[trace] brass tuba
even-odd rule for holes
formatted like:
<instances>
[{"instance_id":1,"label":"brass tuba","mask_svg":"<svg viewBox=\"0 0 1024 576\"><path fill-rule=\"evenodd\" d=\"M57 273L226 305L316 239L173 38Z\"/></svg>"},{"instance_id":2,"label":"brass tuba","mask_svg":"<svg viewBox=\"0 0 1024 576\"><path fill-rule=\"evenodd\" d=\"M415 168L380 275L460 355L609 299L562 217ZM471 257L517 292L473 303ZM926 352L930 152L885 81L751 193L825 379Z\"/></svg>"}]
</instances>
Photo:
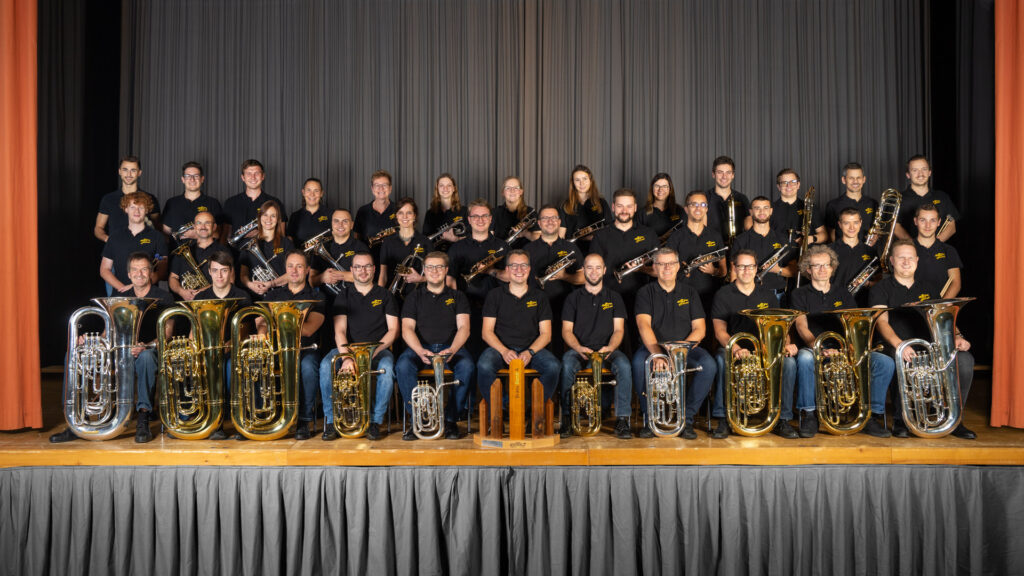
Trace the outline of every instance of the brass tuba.
<instances>
[{"instance_id":1,"label":"brass tuba","mask_svg":"<svg viewBox=\"0 0 1024 576\"><path fill-rule=\"evenodd\" d=\"M154 298L110 297L93 299L96 305L79 308L69 317L68 340L69 351L66 363L64 387L64 415L70 429L78 437L89 440L106 440L123 433L134 407L134 357L130 350L136 345L143 315L157 302ZM78 345L80 319L88 315L97 315L104 321L104 334L88 333L83 335L84 342Z\"/></svg>"},{"instance_id":2,"label":"brass tuba","mask_svg":"<svg viewBox=\"0 0 1024 576\"><path fill-rule=\"evenodd\" d=\"M601 394L603 363L608 353L591 352L590 357L590 368L581 370L576 373L574 383L571 390L571 427L574 434L587 437L596 435L600 430L602 419ZM615 384L615 381L608 381L607 384ZM682 366L685 368L685 359Z\"/></svg>"},{"instance_id":3,"label":"brass tuba","mask_svg":"<svg viewBox=\"0 0 1024 576\"><path fill-rule=\"evenodd\" d=\"M307 314L316 302L310 301L267 301L243 308L234 315L231 322L232 356L231 417L238 432L252 440L274 440L285 436L296 421L298 413L298 393L300 380L301 327ZM249 316L263 317L269 330L266 337L254 335L240 342L242 323Z\"/></svg>"},{"instance_id":4,"label":"brass tuba","mask_svg":"<svg viewBox=\"0 0 1024 576\"><path fill-rule=\"evenodd\" d=\"M820 424L830 433L836 435L846 435L858 433L867 424L871 414L870 401L870 367L871 343L876 320L888 308L850 308L827 313L838 315L846 337L830 330L822 333L814 340L813 347L815 362L817 406ZM825 346L831 340L839 344L839 350L833 355L825 355Z\"/></svg>"},{"instance_id":5,"label":"brass tuba","mask_svg":"<svg viewBox=\"0 0 1024 576\"><path fill-rule=\"evenodd\" d=\"M429 379L419 379L411 394L412 424L414 434L420 439L431 440L440 438L444 431L445 400L443 386L455 386L459 384L458 380L445 381L445 363L452 354L434 354L431 359L431 364L433 372L433 385Z\"/></svg>"},{"instance_id":6,"label":"brass tuba","mask_svg":"<svg viewBox=\"0 0 1024 576\"><path fill-rule=\"evenodd\" d=\"M183 258L190 269L179 276L179 281L182 287L187 290L202 290L210 286L210 283L202 272L201 267L206 261L197 264L192 254L190 243L183 243L172 251L172 255L178 256Z\"/></svg>"},{"instance_id":7,"label":"brass tuba","mask_svg":"<svg viewBox=\"0 0 1024 576\"><path fill-rule=\"evenodd\" d=\"M347 343L348 353L336 355L332 361L332 396L333 424L340 437L351 439L359 438L365 435L370 425L371 409L370 384L372 375L383 373L383 370L370 370L374 351L382 343L378 342ZM355 371L341 371L342 363L350 357L355 364Z\"/></svg>"},{"instance_id":8,"label":"brass tuba","mask_svg":"<svg viewBox=\"0 0 1024 576\"><path fill-rule=\"evenodd\" d=\"M948 299L936 299L910 303L904 306L914 308L923 314L927 322L933 341L929 342L919 338L905 340L898 345L895 352L896 370L902 406L903 419L910 432L919 437L935 438L944 436L952 432L960 423L962 412L955 342L956 317L960 309L975 298L965 297ZM910 362L904 363L902 354L906 348L922 348Z\"/></svg>"},{"instance_id":9,"label":"brass tuba","mask_svg":"<svg viewBox=\"0 0 1024 576\"><path fill-rule=\"evenodd\" d=\"M701 371L701 367L686 369L688 352L697 344L687 341L666 341L659 344L668 354L654 354L648 357L645 364L645 371L647 387L647 425L657 437L677 437L685 426L685 376L687 372ZM661 371L653 369L656 359L665 359L669 365L668 370Z\"/></svg>"},{"instance_id":10,"label":"brass tuba","mask_svg":"<svg viewBox=\"0 0 1024 576\"><path fill-rule=\"evenodd\" d=\"M895 189L889 188L882 192L878 209L872 225L865 240L867 246L880 246L878 253L883 271L890 273L889 254L894 234L894 228L901 204L901 193Z\"/></svg>"},{"instance_id":11,"label":"brass tuba","mask_svg":"<svg viewBox=\"0 0 1024 576\"><path fill-rule=\"evenodd\" d=\"M157 321L159 366L158 381L158 398L162 423L172 436L182 439L205 439L220 427L224 410L224 398L225 330L229 313L240 304L241 298L184 301L160 314ZM193 337L176 337L166 340L164 326L176 316L183 316L188 319Z\"/></svg>"},{"instance_id":12,"label":"brass tuba","mask_svg":"<svg viewBox=\"0 0 1024 576\"><path fill-rule=\"evenodd\" d=\"M755 349L750 355L739 359L727 357L723 379L727 417L734 431L742 436L760 436L770 431L778 421L781 411L783 358L787 335L792 324L804 311L768 308L743 310L742 314L754 320L758 328L758 337L744 332L733 335L726 346L726 352L730 357L733 346L742 341L750 341Z\"/></svg>"}]
</instances>

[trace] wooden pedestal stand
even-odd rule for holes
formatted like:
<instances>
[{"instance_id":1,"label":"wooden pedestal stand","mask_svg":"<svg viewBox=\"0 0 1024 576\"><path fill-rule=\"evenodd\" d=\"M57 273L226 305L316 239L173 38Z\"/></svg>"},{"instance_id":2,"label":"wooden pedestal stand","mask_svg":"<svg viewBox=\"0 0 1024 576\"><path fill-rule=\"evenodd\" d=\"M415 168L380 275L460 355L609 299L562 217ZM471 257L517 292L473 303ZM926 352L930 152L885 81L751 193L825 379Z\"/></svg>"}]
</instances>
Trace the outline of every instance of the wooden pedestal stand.
<instances>
[{"instance_id":1,"label":"wooden pedestal stand","mask_svg":"<svg viewBox=\"0 0 1024 576\"><path fill-rule=\"evenodd\" d=\"M544 401L543 387L538 377L537 371L525 369L521 360L514 360L508 369L500 370L491 388L490 399L482 399L479 405L480 423L481 431L474 436L474 442L477 446L513 449L536 448L555 446L561 438L553 432L554 406L552 400ZM528 377L531 381L532 399L532 438L527 438L525 432L525 384ZM503 415L502 410L503 388L502 377L507 378L509 390L509 413L510 433L508 438L503 438ZM487 431L487 421L490 421L490 432Z\"/></svg>"}]
</instances>

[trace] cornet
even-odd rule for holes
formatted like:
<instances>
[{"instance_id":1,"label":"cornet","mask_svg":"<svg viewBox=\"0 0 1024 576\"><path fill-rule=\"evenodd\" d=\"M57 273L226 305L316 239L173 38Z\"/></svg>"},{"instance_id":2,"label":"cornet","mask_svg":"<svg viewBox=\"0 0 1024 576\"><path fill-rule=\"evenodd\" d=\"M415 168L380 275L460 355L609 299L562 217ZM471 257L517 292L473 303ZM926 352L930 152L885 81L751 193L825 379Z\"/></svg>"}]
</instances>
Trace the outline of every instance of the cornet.
<instances>
[{"instance_id":1,"label":"cornet","mask_svg":"<svg viewBox=\"0 0 1024 576\"><path fill-rule=\"evenodd\" d=\"M425 440L432 440L440 438L444 434L445 414L445 402L443 386L456 386L461 383L457 380L445 381L445 363L451 354L434 354L431 359L431 365L433 372L433 383L428 379L418 379L417 384L411 393L412 425L414 434L419 438Z\"/></svg>"}]
</instances>

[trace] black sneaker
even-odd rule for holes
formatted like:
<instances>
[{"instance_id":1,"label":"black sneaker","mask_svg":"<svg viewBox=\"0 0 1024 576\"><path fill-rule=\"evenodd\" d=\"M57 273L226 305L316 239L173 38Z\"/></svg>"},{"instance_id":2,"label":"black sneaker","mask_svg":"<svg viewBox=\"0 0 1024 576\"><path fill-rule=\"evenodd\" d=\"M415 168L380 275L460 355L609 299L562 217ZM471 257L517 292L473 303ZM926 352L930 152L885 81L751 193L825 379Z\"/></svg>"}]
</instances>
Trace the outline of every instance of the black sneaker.
<instances>
[{"instance_id":1,"label":"black sneaker","mask_svg":"<svg viewBox=\"0 0 1024 576\"><path fill-rule=\"evenodd\" d=\"M150 442L153 438L149 424L149 420L150 412L145 410L140 410L138 413L137 427L135 437L135 443L145 443Z\"/></svg>"},{"instance_id":2,"label":"black sneaker","mask_svg":"<svg viewBox=\"0 0 1024 576\"><path fill-rule=\"evenodd\" d=\"M335 428L332 423L327 423L321 437L322 441L331 441L336 440L339 436Z\"/></svg>"},{"instance_id":3,"label":"black sneaker","mask_svg":"<svg viewBox=\"0 0 1024 576\"><path fill-rule=\"evenodd\" d=\"M688 422L684 425L681 435L680 433L681 437L687 440L694 440L698 437L695 431L692 423Z\"/></svg>"},{"instance_id":4,"label":"black sneaker","mask_svg":"<svg viewBox=\"0 0 1024 576\"><path fill-rule=\"evenodd\" d=\"M802 416L799 431L799 437L804 438L811 438L815 436L819 427L818 420L814 411L802 411Z\"/></svg>"},{"instance_id":5,"label":"black sneaker","mask_svg":"<svg viewBox=\"0 0 1024 576\"><path fill-rule=\"evenodd\" d=\"M70 428L66 428L64 431L54 434L49 437L49 443L62 443L66 442L71 441L78 438Z\"/></svg>"},{"instance_id":6,"label":"black sneaker","mask_svg":"<svg viewBox=\"0 0 1024 576\"><path fill-rule=\"evenodd\" d=\"M450 422L446 421L445 426L444 438L448 440L457 440L462 437L457 422Z\"/></svg>"},{"instance_id":7,"label":"black sneaker","mask_svg":"<svg viewBox=\"0 0 1024 576\"><path fill-rule=\"evenodd\" d=\"M798 434L793 428L788 421L780 419L771 432L785 439L795 439L803 435L804 429L803 423L801 426L801 433ZM813 437L814 433L812 432L808 437Z\"/></svg>"},{"instance_id":8,"label":"black sneaker","mask_svg":"<svg viewBox=\"0 0 1024 576\"><path fill-rule=\"evenodd\" d=\"M381 432L379 424L375 423L371 423L368 428L367 437L370 440L375 441L379 440L383 438L383 434Z\"/></svg>"},{"instance_id":9,"label":"black sneaker","mask_svg":"<svg viewBox=\"0 0 1024 576\"><path fill-rule=\"evenodd\" d=\"M412 424L410 424L403 433L402 438L403 441L414 441L418 439L414 432Z\"/></svg>"},{"instance_id":10,"label":"black sneaker","mask_svg":"<svg viewBox=\"0 0 1024 576\"><path fill-rule=\"evenodd\" d=\"M223 429L222 425L207 438L210 440L226 440L227 436Z\"/></svg>"},{"instance_id":11,"label":"black sneaker","mask_svg":"<svg viewBox=\"0 0 1024 576\"><path fill-rule=\"evenodd\" d=\"M729 425L728 419L723 417L719 419L715 429L710 436L714 439L725 439L732 433L730 423Z\"/></svg>"},{"instance_id":12,"label":"black sneaker","mask_svg":"<svg viewBox=\"0 0 1024 576\"><path fill-rule=\"evenodd\" d=\"M654 433L648 426L642 425L636 434L638 438L647 439L654 438Z\"/></svg>"},{"instance_id":13,"label":"black sneaker","mask_svg":"<svg viewBox=\"0 0 1024 576\"><path fill-rule=\"evenodd\" d=\"M885 427L882 421L881 417L871 417L861 432L878 438L888 438L892 435Z\"/></svg>"},{"instance_id":14,"label":"black sneaker","mask_svg":"<svg viewBox=\"0 0 1024 576\"><path fill-rule=\"evenodd\" d=\"M614 432L616 437L620 439L631 439L632 435L628 419L627 417L619 417L617 420Z\"/></svg>"},{"instance_id":15,"label":"black sneaker","mask_svg":"<svg viewBox=\"0 0 1024 576\"><path fill-rule=\"evenodd\" d=\"M910 434L908 429L905 424L901 419L895 419L892 430L892 436L896 438L908 438Z\"/></svg>"},{"instance_id":16,"label":"black sneaker","mask_svg":"<svg viewBox=\"0 0 1024 576\"><path fill-rule=\"evenodd\" d=\"M961 423L952 433L953 436L958 438L971 440L976 439L977 436L975 432L967 428Z\"/></svg>"},{"instance_id":17,"label":"black sneaker","mask_svg":"<svg viewBox=\"0 0 1024 576\"><path fill-rule=\"evenodd\" d=\"M565 439L571 437L573 434L571 424L571 420L569 416L564 416L560 422L560 426L558 432L560 438Z\"/></svg>"}]
</instances>

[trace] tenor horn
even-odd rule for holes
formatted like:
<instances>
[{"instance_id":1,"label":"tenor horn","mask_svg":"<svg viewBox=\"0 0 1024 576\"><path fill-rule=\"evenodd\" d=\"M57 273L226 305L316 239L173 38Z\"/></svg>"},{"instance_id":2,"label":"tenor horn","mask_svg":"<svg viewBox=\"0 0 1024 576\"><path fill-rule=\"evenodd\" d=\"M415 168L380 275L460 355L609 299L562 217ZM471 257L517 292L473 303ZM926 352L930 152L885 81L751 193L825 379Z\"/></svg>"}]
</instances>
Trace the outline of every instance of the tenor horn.
<instances>
[{"instance_id":1,"label":"tenor horn","mask_svg":"<svg viewBox=\"0 0 1024 576\"><path fill-rule=\"evenodd\" d=\"M685 376L687 372L693 372L703 370L700 366L690 369L686 368L688 353L697 344L687 341L667 341L658 344L666 350L666 354L654 354L648 357L645 364L645 371L647 387L647 410L648 426L655 435L661 437L674 437L679 435L685 426ZM664 359L669 365L668 370L654 370L654 364L657 359Z\"/></svg>"},{"instance_id":2,"label":"tenor horn","mask_svg":"<svg viewBox=\"0 0 1024 576\"><path fill-rule=\"evenodd\" d=\"M332 406L335 429L341 437L351 439L359 438L365 435L369 427L371 418L371 400L370 391L371 377L376 374L381 374L384 370L371 370L373 354L380 342L347 343L348 353L338 354L332 359ZM352 359L355 365L354 371L342 371L341 367L346 359Z\"/></svg>"},{"instance_id":3,"label":"tenor horn","mask_svg":"<svg viewBox=\"0 0 1024 576\"><path fill-rule=\"evenodd\" d=\"M587 437L596 435L600 430L602 419L601 390L603 371L603 361L607 358L607 353L591 352L590 357L590 368L577 371L571 391L571 427L574 434ZM615 381L608 381L609 384L615 384ZM685 359L682 366L685 368Z\"/></svg>"},{"instance_id":4,"label":"tenor horn","mask_svg":"<svg viewBox=\"0 0 1024 576\"><path fill-rule=\"evenodd\" d=\"M439 439L444 432L445 401L443 387L460 385L458 380L445 381L445 363L452 354L434 354L431 360L433 379L418 379L417 384L411 393L412 425L414 434L419 438L425 440Z\"/></svg>"}]
</instances>

